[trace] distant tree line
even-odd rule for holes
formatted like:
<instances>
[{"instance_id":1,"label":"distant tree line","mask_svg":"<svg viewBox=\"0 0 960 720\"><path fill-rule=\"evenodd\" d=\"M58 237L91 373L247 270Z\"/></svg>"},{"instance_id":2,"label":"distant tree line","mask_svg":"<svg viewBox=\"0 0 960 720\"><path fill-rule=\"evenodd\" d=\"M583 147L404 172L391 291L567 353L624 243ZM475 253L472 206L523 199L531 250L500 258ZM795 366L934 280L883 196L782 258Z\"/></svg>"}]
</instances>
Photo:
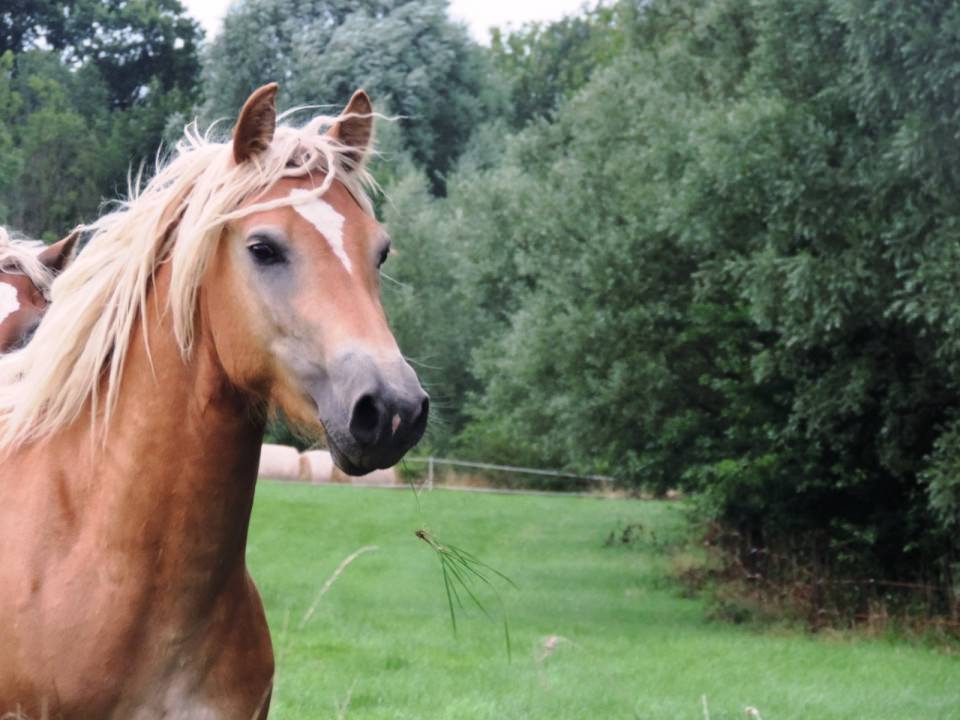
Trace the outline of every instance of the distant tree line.
<instances>
[{"instance_id":1,"label":"distant tree line","mask_svg":"<svg viewBox=\"0 0 960 720\"><path fill-rule=\"evenodd\" d=\"M380 124L382 157L373 168L386 191L379 205L398 249L384 268L384 298L399 340L432 392L437 419L427 439L434 453L611 475L627 487L693 492L702 518L739 533L750 552L786 548L800 565L827 567L832 575L930 583L951 601L960 555L960 2L899 0L619 0L552 23L493 33L491 48L478 45L449 17L444 0L242 0L231 6L220 35L205 43L177 0L21 2L0 16L0 220L34 233L58 234L118 193L130 162L152 157L157 143L192 117L231 117L252 88L278 79L284 106L342 102L361 85L396 122Z\"/></svg>"}]
</instances>

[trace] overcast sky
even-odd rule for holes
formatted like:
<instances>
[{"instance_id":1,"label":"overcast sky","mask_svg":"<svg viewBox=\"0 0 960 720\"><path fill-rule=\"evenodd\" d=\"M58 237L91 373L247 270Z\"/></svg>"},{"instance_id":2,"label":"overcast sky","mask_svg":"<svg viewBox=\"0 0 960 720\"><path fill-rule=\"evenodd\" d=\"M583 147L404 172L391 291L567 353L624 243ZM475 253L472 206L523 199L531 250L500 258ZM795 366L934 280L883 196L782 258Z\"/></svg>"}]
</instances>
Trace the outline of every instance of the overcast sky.
<instances>
[{"instance_id":1,"label":"overcast sky","mask_svg":"<svg viewBox=\"0 0 960 720\"><path fill-rule=\"evenodd\" d=\"M488 28L495 25L503 26L508 25L516 26L526 21L539 20L553 20L576 11L582 6L584 0L450 0L451 14L454 18L467 22L474 37L479 41L486 43L488 38ZM183 0L187 9L205 28L209 37L218 31L221 18L232 0Z\"/></svg>"}]
</instances>

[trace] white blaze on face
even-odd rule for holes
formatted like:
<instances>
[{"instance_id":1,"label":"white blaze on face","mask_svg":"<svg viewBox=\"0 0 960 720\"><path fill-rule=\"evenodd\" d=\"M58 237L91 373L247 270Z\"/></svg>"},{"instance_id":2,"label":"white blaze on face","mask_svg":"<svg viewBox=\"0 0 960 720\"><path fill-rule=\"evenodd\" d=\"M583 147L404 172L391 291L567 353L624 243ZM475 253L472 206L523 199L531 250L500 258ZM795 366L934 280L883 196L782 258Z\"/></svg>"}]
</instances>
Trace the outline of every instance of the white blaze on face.
<instances>
[{"instance_id":1,"label":"white blaze on face","mask_svg":"<svg viewBox=\"0 0 960 720\"><path fill-rule=\"evenodd\" d=\"M2 322L9 316L20 308L20 304L16 288L9 284L4 282L0 282L0 322Z\"/></svg>"},{"instance_id":2,"label":"white blaze on face","mask_svg":"<svg viewBox=\"0 0 960 720\"><path fill-rule=\"evenodd\" d=\"M346 219L328 203L319 198L314 198L291 207L314 226L324 236L334 253L344 266L348 273L352 273L352 264L344 246L343 237L343 226ZM290 198L298 198L312 195L309 191L301 189L293 189L290 194Z\"/></svg>"}]
</instances>

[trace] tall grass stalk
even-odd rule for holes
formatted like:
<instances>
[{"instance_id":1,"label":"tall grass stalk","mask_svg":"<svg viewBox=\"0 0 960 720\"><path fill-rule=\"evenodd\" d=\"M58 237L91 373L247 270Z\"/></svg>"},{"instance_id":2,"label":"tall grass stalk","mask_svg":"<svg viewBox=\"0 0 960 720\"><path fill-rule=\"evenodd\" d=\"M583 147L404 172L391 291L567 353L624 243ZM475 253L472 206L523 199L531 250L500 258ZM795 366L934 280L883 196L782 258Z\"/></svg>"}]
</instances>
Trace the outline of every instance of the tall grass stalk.
<instances>
[{"instance_id":1,"label":"tall grass stalk","mask_svg":"<svg viewBox=\"0 0 960 720\"><path fill-rule=\"evenodd\" d=\"M418 529L414 534L434 551L440 563L453 631L457 635L457 609L465 610L462 594L466 595L490 621L494 623L494 618L477 596L474 590L478 583L492 591L500 607L503 624L504 637L508 660L512 660L512 648L508 618L502 596L492 581L494 575L516 589L515 583L505 575L467 551L452 545L442 543L426 529Z\"/></svg>"},{"instance_id":2,"label":"tall grass stalk","mask_svg":"<svg viewBox=\"0 0 960 720\"><path fill-rule=\"evenodd\" d=\"M369 545L360 548L349 555L340 563L333 573L326 581L318 593L313 602L299 623L298 630L302 630L313 616L317 609L322 598L330 589L346 568L359 557L365 553L378 550L379 546Z\"/></svg>"}]
</instances>

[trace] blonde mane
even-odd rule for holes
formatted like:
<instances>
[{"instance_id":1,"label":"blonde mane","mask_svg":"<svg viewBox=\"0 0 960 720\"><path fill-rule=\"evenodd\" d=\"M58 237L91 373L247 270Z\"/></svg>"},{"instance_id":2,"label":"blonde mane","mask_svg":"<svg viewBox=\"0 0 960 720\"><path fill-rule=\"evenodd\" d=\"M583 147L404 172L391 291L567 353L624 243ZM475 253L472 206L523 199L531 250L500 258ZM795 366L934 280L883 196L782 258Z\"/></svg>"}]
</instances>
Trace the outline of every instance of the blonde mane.
<instances>
[{"instance_id":1,"label":"blonde mane","mask_svg":"<svg viewBox=\"0 0 960 720\"><path fill-rule=\"evenodd\" d=\"M245 215L312 200L327 191L335 179L342 182L369 215L374 213L366 191L374 185L362 162L354 159L356 149L346 147L324 131L339 121L358 115L346 114L337 117L317 116L301 128L279 126L267 150L239 166L233 159L232 144L215 142L199 132L195 122L188 126L171 159L141 190L139 177L132 183L128 200L84 229L92 236L84 251L51 285L51 306L27 347L0 358L0 450L8 450L48 435L74 421L88 404L91 415L105 432L118 397L125 358L139 319L143 317L153 276L161 261L172 263L168 306L177 343L185 360L189 358L195 335L194 320L199 287L226 224ZM310 193L257 203L256 199L282 178L301 177L325 172L324 181Z\"/></svg>"},{"instance_id":2,"label":"blonde mane","mask_svg":"<svg viewBox=\"0 0 960 720\"><path fill-rule=\"evenodd\" d=\"M6 229L0 227L0 272L26 276L37 288L40 292L46 295L53 279L53 273L38 258L39 253L44 249L45 245L39 241L27 240L13 240Z\"/></svg>"}]
</instances>

